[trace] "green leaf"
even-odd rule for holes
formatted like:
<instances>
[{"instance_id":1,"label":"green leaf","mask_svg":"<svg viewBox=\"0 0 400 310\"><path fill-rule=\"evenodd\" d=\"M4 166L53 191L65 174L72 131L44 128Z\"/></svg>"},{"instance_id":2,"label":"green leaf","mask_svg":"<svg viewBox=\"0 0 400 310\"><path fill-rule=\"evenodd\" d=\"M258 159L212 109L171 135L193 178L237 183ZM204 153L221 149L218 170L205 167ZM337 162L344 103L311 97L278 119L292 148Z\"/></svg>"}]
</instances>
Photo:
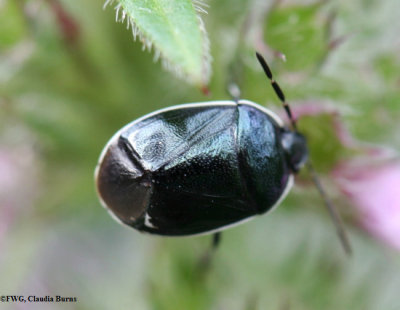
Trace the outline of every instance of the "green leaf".
<instances>
[{"instance_id":1,"label":"green leaf","mask_svg":"<svg viewBox=\"0 0 400 310\"><path fill-rule=\"evenodd\" d=\"M346 156L349 151L342 144L339 139L335 123L335 115L326 113L324 114L308 116L304 116L300 119L299 123L301 131L307 138L309 147L310 157L318 172L328 172L342 159Z\"/></svg>"},{"instance_id":2,"label":"green leaf","mask_svg":"<svg viewBox=\"0 0 400 310\"><path fill-rule=\"evenodd\" d=\"M127 21L127 28L131 27L134 38L138 37L143 44L143 49L150 49L154 45L155 53L155 59L161 57L164 68L185 79L189 82L198 86L205 86L208 82L210 74L210 66L211 58L209 52L209 41L201 18L197 15L196 10L200 12L205 12L199 1L181 0L118 0L116 8L116 21ZM114 0L107 0L105 6L109 3Z\"/></svg>"}]
</instances>

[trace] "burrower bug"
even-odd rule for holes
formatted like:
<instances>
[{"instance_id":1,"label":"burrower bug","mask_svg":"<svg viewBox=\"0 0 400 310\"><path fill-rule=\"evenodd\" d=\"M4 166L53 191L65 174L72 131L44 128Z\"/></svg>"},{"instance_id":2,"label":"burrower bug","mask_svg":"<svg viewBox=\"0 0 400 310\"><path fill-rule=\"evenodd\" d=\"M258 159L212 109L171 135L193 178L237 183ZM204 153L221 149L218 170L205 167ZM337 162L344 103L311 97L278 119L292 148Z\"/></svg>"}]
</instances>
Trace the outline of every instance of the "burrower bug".
<instances>
[{"instance_id":1,"label":"burrower bug","mask_svg":"<svg viewBox=\"0 0 400 310\"><path fill-rule=\"evenodd\" d=\"M282 103L291 122L291 128L286 127L278 116L266 108L247 100L215 101L179 105L153 112L128 124L116 133L106 145L100 157L95 174L98 193L103 204L117 220L140 231L158 235L177 236L187 236L199 234L216 233L230 226L241 223L255 216L268 212L284 198L293 184L293 175L306 164L309 169L314 181L323 197L333 219L345 250L350 253L350 247L339 218L323 189L308 159L307 143L303 135L299 133L289 106L281 89L274 79L267 64L258 52L257 57L278 97ZM219 234L214 236L214 246L217 242Z\"/></svg>"}]
</instances>

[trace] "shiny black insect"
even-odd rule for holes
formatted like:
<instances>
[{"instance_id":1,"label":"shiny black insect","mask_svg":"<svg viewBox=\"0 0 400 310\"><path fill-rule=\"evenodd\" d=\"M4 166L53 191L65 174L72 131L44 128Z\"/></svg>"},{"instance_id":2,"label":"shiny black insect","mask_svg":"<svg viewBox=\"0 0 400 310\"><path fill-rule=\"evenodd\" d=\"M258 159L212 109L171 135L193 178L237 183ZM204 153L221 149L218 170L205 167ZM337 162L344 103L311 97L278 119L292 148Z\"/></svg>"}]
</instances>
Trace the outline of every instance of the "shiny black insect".
<instances>
[{"instance_id":1,"label":"shiny black insect","mask_svg":"<svg viewBox=\"0 0 400 310\"><path fill-rule=\"evenodd\" d=\"M179 105L154 112L128 124L115 134L108 143L102 153L96 171L97 190L103 204L119 221L140 231L161 235L180 236L218 232L228 227L269 211L281 201L288 192L293 182L293 175L307 162L308 154L305 137L298 132L289 107L279 86L273 79L271 72L263 58L257 53L258 58L276 93L282 102L291 122L291 129L285 127L280 118L270 111L248 100L220 101ZM330 211L336 221L339 221L330 203L327 199L310 164L308 164L318 188L325 198ZM349 250L348 244L342 230L337 226L345 248Z\"/></svg>"}]
</instances>

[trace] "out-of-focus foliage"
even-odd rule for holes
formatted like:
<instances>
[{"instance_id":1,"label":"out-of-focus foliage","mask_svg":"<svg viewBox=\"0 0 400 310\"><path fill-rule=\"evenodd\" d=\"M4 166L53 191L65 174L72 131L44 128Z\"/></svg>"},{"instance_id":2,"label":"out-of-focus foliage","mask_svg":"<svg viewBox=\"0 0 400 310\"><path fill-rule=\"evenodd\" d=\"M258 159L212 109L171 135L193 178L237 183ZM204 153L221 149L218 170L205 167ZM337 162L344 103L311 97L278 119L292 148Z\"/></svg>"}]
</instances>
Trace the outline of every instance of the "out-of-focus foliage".
<instances>
[{"instance_id":1,"label":"out-of-focus foliage","mask_svg":"<svg viewBox=\"0 0 400 310\"><path fill-rule=\"evenodd\" d=\"M400 145L400 95L399 88L400 4L399 0L311 1L209 0L208 15L202 17L210 38L213 71L209 97L166 72L153 59L121 24L115 23L113 9L102 10L102 1L30 0L0 0L0 294L49 295L77 296L78 303L66 305L72 309L356 309L399 310L398 291L400 284L399 254L365 232L359 224L357 209L329 176L341 161L355 160L368 148L389 149L396 156ZM115 131L134 119L157 109L181 103L230 98L226 91L226 81L233 79L239 81L243 97L267 106L282 115L281 107L253 55L256 48L266 56L276 77L292 105L299 111L310 103L330 108L357 144L345 146L338 135L333 114L325 113L306 116L299 120L299 128L308 135L313 163L318 169L330 195L346 218L355 255L346 260L320 199L306 174L302 175L292 192L275 212L225 232L210 271L205 274L198 271L198 261L210 243L209 237L175 239L151 237L120 226L101 208L94 189L93 172L102 148ZM32 309L57 309L66 306L58 304L28 304L20 306Z\"/></svg>"}]
</instances>

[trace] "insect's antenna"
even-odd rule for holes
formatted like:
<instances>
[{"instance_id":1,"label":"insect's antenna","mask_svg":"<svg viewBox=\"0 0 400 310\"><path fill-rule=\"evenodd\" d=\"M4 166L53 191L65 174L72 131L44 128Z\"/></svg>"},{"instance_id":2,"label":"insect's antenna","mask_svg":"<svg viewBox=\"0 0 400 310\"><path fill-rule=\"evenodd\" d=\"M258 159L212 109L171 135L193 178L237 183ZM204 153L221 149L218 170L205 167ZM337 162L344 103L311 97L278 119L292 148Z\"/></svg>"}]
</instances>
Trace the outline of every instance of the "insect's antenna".
<instances>
[{"instance_id":1,"label":"insect's antenna","mask_svg":"<svg viewBox=\"0 0 400 310\"><path fill-rule=\"evenodd\" d=\"M329 198L324 189L317 174L309 160L306 165L312 177L312 179L316 187L324 201L326 207L333 221L337 233L344 250L349 257L352 253L351 246L342 220L334 205Z\"/></svg>"},{"instance_id":2,"label":"insect's antenna","mask_svg":"<svg viewBox=\"0 0 400 310\"><path fill-rule=\"evenodd\" d=\"M290 107L286 101L285 98L284 94L279 85L273 78L273 77L272 73L263 56L257 52L256 51L256 56L264 71L270 81L273 88L277 96L280 100L281 101L290 121L293 128L293 130L297 132L297 128L295 119L293 117Z\"/></svg>"},{"instance_id":3,"label":"insect's antenna","mask_svg":"<svg viewBox=\"0 0 400 310\"><path fill-rule=\"evenodd\" d=\"M333 221L337 233L344 250L350 256L352 252L349 240L346 233L342 220L335 207L329 198L324 189L317 174L309 160L306 165L311 175L313 181L324 202L325 205ZM299 131L297 129L296 121L293 116L290 107L286 101L284 94L279 85L274 79L271 71L268 65L263 57L256 51L256 56L264 71L270 81L273 88L277 96L281 101L291 123L292 128L295 132Z\"/></svg>"}]
</instances>

